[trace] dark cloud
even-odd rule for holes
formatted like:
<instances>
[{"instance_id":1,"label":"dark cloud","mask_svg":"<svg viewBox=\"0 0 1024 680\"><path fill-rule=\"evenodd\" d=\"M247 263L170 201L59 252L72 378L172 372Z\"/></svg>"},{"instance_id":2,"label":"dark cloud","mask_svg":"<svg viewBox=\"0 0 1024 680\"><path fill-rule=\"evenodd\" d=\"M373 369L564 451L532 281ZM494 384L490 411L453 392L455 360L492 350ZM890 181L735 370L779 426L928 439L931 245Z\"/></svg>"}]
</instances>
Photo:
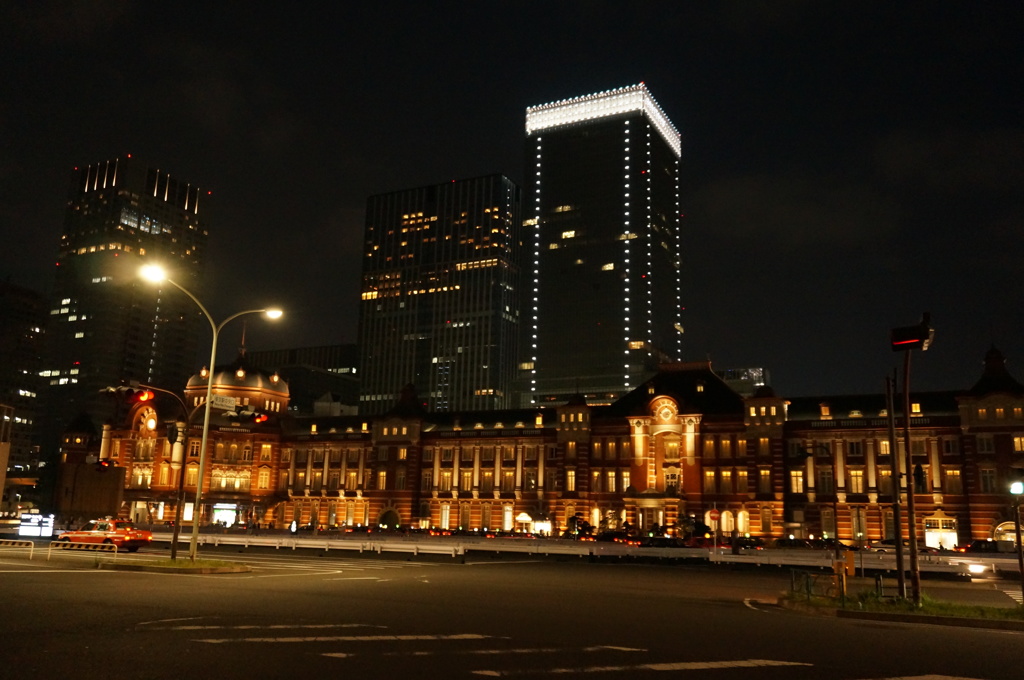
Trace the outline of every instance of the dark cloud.
<instances>
[{"instance_id":1,"label":"dark cloud","mask_svg":"<svg viewBox=\"0 0 1024 680\"><path fill-rule=\"evenodd\" d=\"M0 4L0 25L6 26L0 34L21 48L42 48L78 46L88 46L97 37L114 32L117 27L131 12L133 3L128 0L103 0L95 2L81 2L70 0L55 0L48 2L27 2L19 0Z\"/></svg>"},{"instance_id":2,"label":"dark cloud","mask_svg":"<svg viewBox=\"0 0 1024 680\"><path fill-rule=\"evenodd\" d=\"M896 209L873 188L852 183L842 176L757 175L727 178L709 183L692 196L692 208L687 219L726 236L729 240L747 243L753 248L762 248L766 242L805 257L812 252L858 250L866 245L883 246L896 228Z\"/></svg>"},{"instance_id":3,"label":"dark cloud","mask_svg":"<svg viewBox=\"0 0 1024 680\"><path fill-rule=\"evenodd\" d=\"M1016 127L977 130L952 129L903 131L884 138L877 144L876 157L881 172L887 181L903 186L914 186L918 189L957 194L975 194L986 197L1016 195L1024 184L1024 130Z\"/></svg>"}]
</instances>

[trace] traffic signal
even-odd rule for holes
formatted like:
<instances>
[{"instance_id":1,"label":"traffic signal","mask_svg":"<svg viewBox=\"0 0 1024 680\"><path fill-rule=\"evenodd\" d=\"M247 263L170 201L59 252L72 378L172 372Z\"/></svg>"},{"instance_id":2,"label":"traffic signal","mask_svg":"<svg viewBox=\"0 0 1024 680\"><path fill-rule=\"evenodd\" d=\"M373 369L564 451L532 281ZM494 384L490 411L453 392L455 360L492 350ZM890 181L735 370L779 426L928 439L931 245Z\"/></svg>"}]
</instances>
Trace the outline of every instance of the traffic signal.
<instances>
[{"instance_id":1,"label":"traffic signal","mask_svg":"<svg viewBox=\"0 0 1024 680\"><path fill-rule=\"evenodd\" d=\"M934 330L930 325L930 315L925 313L920 324L892 329L890 333L890 343L893 351L919 350L924 351L930 347L934 336Z\"/></svg>"},{"instance_id":2,"label":"traffic signal","mask_svg":"<svg viewBox=\"0 0 1024 680\"><path fill-rule=\"evenodd\" d=\"M112 462L108 459L104 459L97 462L95 469L99 472L105 472L108 468L112 467Z\"/></svg>"},{"instance_id":3,"label":"traffic signal","mask_svg":"<svg viewBox=\"0 0 1024 680\"><path fill-rule=\"evenodd\" d=\"M255 412L250 417L252 422L256 424L263 423L269 420L269 416L265 413Z\"/></svg>"},{"instance_id":4,"label":"traffic signal","mask_svg":"<svg viewBox=\"0 0 1024 680\"><path fill-rule=\"evenodd\" d=\"M144 389L140 389L130 396L130 400L135 403L149 402L155 399L155 395L153 391Z\"/></svg>"}]
</instances>

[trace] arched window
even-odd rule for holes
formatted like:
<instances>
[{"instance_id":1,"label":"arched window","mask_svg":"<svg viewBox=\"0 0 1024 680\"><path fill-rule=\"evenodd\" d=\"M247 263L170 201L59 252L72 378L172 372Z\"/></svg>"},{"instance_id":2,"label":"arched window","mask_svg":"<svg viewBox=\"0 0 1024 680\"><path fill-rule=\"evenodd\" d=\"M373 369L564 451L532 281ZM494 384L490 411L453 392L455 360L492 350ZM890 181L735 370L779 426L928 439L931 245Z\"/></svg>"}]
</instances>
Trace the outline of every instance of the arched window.
<instances>
[{"instance_id":1,"label":"arched window","mask_svg":"<svg viewBox=\"0 0 1024 680\"><path fill-rule=\"evenodd\" d=\"M737 513L736 524L737 531L741 534L750 534L750 523L749 512L745 510L742 510Z\"/></svg>"}]
</instances>

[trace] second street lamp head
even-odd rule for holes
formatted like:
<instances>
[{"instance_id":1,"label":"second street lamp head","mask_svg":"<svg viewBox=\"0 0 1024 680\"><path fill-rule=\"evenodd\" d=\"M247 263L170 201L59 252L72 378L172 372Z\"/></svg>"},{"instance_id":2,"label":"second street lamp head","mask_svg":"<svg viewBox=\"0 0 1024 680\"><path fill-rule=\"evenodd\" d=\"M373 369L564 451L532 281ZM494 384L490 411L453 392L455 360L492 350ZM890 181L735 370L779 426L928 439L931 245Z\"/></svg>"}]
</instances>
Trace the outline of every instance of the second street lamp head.
<instances>
[{"instance_id":1,"label":"second street lamp head","mask_svg":"<svg viewBox=\"0 0 1024 680\"><path fill-rule=\"evenodd\" d=\"M166 272L161 266L153 264L149 264L142 266L139 272L140 276L148 281L156 283L166 279Z\"/></svg>"}]
</instances>

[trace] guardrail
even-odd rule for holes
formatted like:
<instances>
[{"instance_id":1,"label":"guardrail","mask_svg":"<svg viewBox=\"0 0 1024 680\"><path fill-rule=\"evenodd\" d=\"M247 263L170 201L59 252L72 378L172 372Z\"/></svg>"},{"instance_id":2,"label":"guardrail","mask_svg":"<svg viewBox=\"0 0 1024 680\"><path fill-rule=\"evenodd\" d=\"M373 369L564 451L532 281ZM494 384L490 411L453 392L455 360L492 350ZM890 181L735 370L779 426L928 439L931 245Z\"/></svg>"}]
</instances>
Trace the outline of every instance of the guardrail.
<instances>
[{"instance_id":1,"label":"guardrail","mask_svg":"<svg viewBox=\"0 0 1024 680\"><path fill-rule=\"evenodd\" d=\"M416 555L425 554L463 556L468 552L515 553L533 555L569 555L598 558L650 558L670 560L703 560L713 563L787 566L832 570L835 562L834 552L828 550L772 549L757 550L743 549L734 554L727 548L638 547L609 542L585 542L553 538L530 539L524 538L490 538L470 536L443 536L321 533L314 535L277 532L263 534L201 533L198 538L199 544L215 546L227 545L271 547L277 549L307 549L380 553L392 552ZM969 576L971 564L985 564L991 573L1014 572L1017 564L988 557L968 557L961 553L920 554L919 565L921 572L964 577ZM854 567L861 576L871 572L894 572L896 567L894 554L865 551L854 552ZM170 542L173 534L156 530L153 541ZM187 542L189 537L179 536L179 542Z\"/></svg>"},{"instance_id":2,"label":"guardrail","mask_svg":"<svg viewBox=\"0 0 1024 680\"><path fill-rule=\"evenodd\" d=\"M117 556L118 548L115 544L109 543L73 543L69 541L64 541L58 540L49 542L47 554L47 560L49 560L54 550L65 551L113 552L115 561Z\"/></svg>"},{"instance_id":3,"label":"guardrail","mask_svg":"<svg viewBox=\"0 0 1024 680\"><path fill-rule=\"evenodd\" d=\"M29 552L29 560L31 560L33 556L35 544L33 541L23 540L5 539L0 541L0 548L28 548Z\"/></svg>"}]
</instances>

